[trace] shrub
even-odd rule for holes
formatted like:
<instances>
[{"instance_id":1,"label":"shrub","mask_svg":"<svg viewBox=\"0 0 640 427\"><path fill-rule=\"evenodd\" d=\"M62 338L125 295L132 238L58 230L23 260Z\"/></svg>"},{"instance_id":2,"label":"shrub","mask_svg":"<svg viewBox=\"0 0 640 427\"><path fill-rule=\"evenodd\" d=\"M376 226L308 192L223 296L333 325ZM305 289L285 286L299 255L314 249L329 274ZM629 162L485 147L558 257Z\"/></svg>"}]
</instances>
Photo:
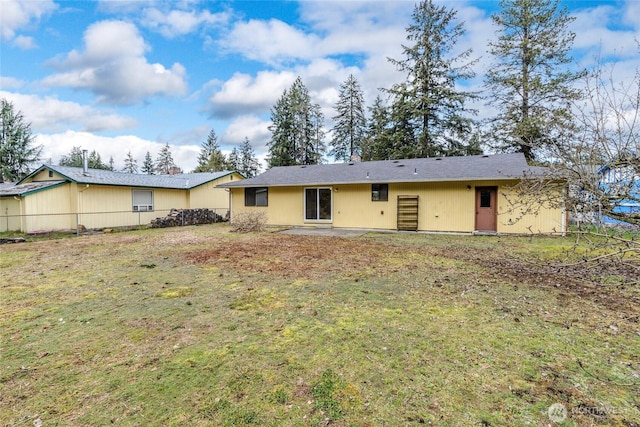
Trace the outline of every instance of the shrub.
<instances>
[{"instance_id":1,"label":"shrub","mask_svg":"<svg viewBox=\"0 0 640 427\"><path fill-rule=\"evenodd\" d=\"M234 215L231 222L232 232L245 233L263 231L266 225L267 219L266 213L263 211L251 211L249 212L241 212Z\"/></svg>"}]
</instances>

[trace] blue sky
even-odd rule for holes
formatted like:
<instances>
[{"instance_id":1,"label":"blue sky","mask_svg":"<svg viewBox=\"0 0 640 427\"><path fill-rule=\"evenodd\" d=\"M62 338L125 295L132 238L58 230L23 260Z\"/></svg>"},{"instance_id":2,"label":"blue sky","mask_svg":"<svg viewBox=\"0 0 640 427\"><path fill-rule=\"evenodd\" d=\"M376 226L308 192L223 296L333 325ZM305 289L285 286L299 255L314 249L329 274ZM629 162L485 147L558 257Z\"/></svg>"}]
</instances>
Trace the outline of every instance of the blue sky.
<instances>
[{"instance_id":1,"label":"blue sky","mask_svg":"<svg viewBox=\"0 0 640 427\"><path fill-rule=\"evenodd\" d=\"M269 109L299 75L316 103L321 104L329 129L340 84L353 73L364 88L366 101L369 106L381 87L388 87L404 78L386 58L402 59L401 49L414 5L414 1L217 1L178 0L168 1L127 0L96 1L0 0L0 96L12 102L30 124L39 144L44 145L43 157L56 163L75 146L98 151L105 161L113 156L116 168L122 168L126 153L130 151L140 165L147 150L155 158L161 146L169 142L176 164L187 172L195 168L197 152L213 127L225 154L248 137L260 158L264 158L269 137ZM615 74L620 81L631 79L640 66L640 54L635 40L640 40L640 0L613 1L564 1L575 19L571 28L576 34L573 67L590 67L596 54L616 63ZM458 18L465 23L467 34L459 43L460 49L472 48L479 61L476 68L477 78L467 83L473 89L481 90L483 71L491 64L486 43L495 36L490 17L499 7L496 1L451 0L440 2L458 11ZM479 103L480 116L491 115L491 108Z\"/></svg>"}]
</instances>

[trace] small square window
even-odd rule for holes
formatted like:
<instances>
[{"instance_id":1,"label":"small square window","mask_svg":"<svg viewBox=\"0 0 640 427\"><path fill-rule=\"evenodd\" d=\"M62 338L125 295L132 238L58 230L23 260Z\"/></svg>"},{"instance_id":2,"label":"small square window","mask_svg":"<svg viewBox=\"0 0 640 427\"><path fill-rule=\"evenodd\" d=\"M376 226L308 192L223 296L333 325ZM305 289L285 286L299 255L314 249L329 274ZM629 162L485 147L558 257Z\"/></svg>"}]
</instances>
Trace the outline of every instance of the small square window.
<instances>
[{"instance_id":1,"label":"small square window","mask_svg":"<svg viewBox=\"0 0 640 427\"><path fill-rule=\"evenodd\" d=\"M388 201L388 184L372 184L371 189L371 200L374 201Z\"/></svg>"},{"instance_id":2,"label":"small square window","mask_svg":"<svg viewBox=\"0 0 640 427\"><path fill-rule=\"evenodd\" d=\"M245 188L245 206L268 206L268 187L257 187L255 188Z\"/></svg>"}]
</instances>

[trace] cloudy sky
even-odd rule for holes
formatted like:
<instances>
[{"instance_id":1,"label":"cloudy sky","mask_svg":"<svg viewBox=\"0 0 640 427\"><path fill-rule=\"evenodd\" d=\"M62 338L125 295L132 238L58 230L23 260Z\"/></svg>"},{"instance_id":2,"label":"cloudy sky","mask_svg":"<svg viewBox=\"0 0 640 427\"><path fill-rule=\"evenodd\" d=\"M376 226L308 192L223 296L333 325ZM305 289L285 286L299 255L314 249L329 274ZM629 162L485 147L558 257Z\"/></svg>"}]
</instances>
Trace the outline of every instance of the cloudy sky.
<instances>
[{"instance_id":1,"label":"cloudy sky","mask_svg":"<svg viewBox=\"0 0 640 427\"><path fill-rule=\"evenodd\" d=\"M120 169L129 150L140 165L147 150L155 158L161 146L169 142L176 164L187 172L195 168L197 152L213 127L225 154L248 137L261 159L266 153L270 108L299 75L309 90L313 101L321 105L330 128L340 84L353 73L362 85L368 106L382 89L404 78L386 58L402 59L401 50L414 6L414 1L270 1L112 0L108 1L0 0L0 98L7 98L23 114L44 150L44 158L56 163L74 147L98 151L106 162L111 156ZM576 18L571 28L576 34L573 67L590 67L596 55L616 63L615 72L618 79L631 78L640 65L640 54L635 40L640 40L640 0L600 1L567 1L563 3ZM459 43L460 50L471 47L478 61L476 79L466 84L480 91L484 70L491 62L486 43L495 35L490 16L498 10L498 3L491 0L446 0L441 3L456 10L468 33ZM481 114L488 114L488 108L480 104Z\"/></svg>"}]
</instances>

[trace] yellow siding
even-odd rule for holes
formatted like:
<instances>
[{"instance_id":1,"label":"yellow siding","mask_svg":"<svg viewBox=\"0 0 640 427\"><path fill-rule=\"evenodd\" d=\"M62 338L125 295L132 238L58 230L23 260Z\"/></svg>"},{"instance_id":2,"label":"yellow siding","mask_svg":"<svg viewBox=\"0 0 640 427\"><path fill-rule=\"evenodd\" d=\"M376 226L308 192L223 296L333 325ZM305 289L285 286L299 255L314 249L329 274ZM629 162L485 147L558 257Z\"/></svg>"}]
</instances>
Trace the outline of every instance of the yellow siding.
<instances>
[{"instance_id":1,"label":"yellow siding","mask_svg":"<svg viewBox=\"0 0 640 427\"><path fill-rule=\"evenodd\" d=\"M523 201L521 197L513 187L515 182L510 185L505 185L499 188L498 195L498 207L499 211L497 228L499 233L562 233L566 231L566 215L561 206L556 202L551 203L547 201L534 200L530 197ZM556 200L561 200L562 188L558 188L555 193L550 196Z\"/></svg>"},{"instance_id":2,"label":"yellow siding","mask_svg":"<svg viewBox=\"0 0 640 427\"><path fill-rule=\"evenodd\" d=\"M89 229L111 227L146 225L154 218L166 216L171 209L206 208L215 210L220 215L225 216L229 208L229 194L225 189L215 188L217 184L243 179L239 173L232 174L190 190L184 189L177 190L150 188L153 192L154 211L146 212L133 212L133 190L147 190L142 188L123 187L104 185L70 183L26 195L21 201L11 198L0 199L0 231L11 229L19 229L25 232L41 230L62 230L75 229L78 223ZM30 181L64 180L64 177L54 172L49 177L49 170L45 169L32 177Z\"/></svg>"},{"instance_id":3,"label":"yellow siding","mask_svg":"<svg viewBox=\"0 0 640 427\"><path fill-rule=\"evenodd\" d=\"M229 192L223 188L216 188L217 185L229 182L237 181L242 179L242 176L234 172L233 174L225 176L217 180L195 188L191 190L189 206L191 209L204 208L214 210L220 215L225 216L229 209Z\"/></svg>"},{"instance_id":4,"label":"yellow siding","mask_svg":"<svg viewBox=\"0 0 640 427\"><path fill-rule=\"evenodd\" d=\"M35 175L28 181L26 182L35 182L59 180L65 180L66 178L52 171L52 177L49 177L50 170L46 169L41 171Z\"/></svg>"},{"instance_id":5,"label":"yellow siding","mask_svg":"<svg viewBox=\"0 0 640 427\"><path fill-rule=\"evenodd\" d=\"M303 187L271 187L268 191L268 207L244 206L244 189L241 188L231 189L232 197L232 216L242 212L246 212L265 211L267 218L267 224L272 225L297 226L305 225L303 218Z\"/></svg>"},{"instance_id":6,"label":"yellow siding","mask_svg":"<svg viewBox=\"0 0 640 427\"><path fill-rule=\"evenodd\" d=\"M17 199L5 197L0 199L0 232L9 231L17 231L21 230L21 199Z\"/></svg>"},{"instance_id":7,"label":"yellow siding","mask_svg":"<svg viewBox=\"0 0 640 427\"><path fill-rule=\"evenodd\" d=\"M75 228L75 210L69 204L71 189L71 185L63 185L30 194L23 198L23 209L22 214L26 216L23 219L23 231L28 232L43 230L66 230Z\"/></svg>"},{"instance_id":8,"label":"yellow siding","mask_svg":"<svg viewBox=\"0 0 640 427\"><path fill-rule=\"evenodd\" d=\"M473 232L475 228L475 187L494 186L498 189L498 206L497 233L550 233L563 231L563 214L561 209L545 206L535 209L536 214L516 215L512 207L516 193L511 187L517 182L493 181L430 183L409 183L389 184L388 201L371 201L371 184L333 185L333 218L331 222L304 222L304 187L270 187L268 197L269 207L244 207L244 189L232 189L232 215L245 211L266 211L268 225L278 226L310 226L319 225L349 228L386 229L393 230L397 229L397 196L402 195L419 195L419 211L418 226L420 231L461 232ZM536 207L533 201L528 207Z\"/></svg>"},{"instance_id":9,"label":"yellow siding","mask_svg":"<svg viewBox=\"0 0 640 427\"><path fill-rule=\"evenodd\" d=\"M182 209L187 207L188 190L151 189L153 194L154 211L146 212L134 212L132 190L147 190L142 188L120 187L91 185L87 186L79 185L78 200L79 223L90 229L95 228L143 225L147 224L154 218L166 216L171 208Z\"/></svg>"}]
</instances>

